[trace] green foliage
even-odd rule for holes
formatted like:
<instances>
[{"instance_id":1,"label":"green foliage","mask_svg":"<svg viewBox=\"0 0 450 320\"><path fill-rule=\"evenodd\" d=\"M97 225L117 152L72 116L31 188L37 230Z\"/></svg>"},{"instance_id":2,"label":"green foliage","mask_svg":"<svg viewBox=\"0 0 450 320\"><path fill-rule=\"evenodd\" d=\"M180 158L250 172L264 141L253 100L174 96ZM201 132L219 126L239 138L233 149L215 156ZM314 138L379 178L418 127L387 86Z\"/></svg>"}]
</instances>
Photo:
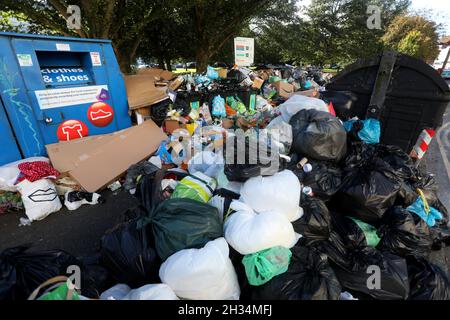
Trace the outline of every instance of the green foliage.
<instances>
[{"instance_id":1,"label":"green foliage","mask_svg":"<svg viewBox=\"0 0 450 320\"><path fill-rule=\"evenodd\" d=\"M421 16L416 16L402 15L395 18L390 25L386 33L383 35L382 40L386 48L396 50L413 56L427 62L431 62L435 60L439 53L438 43L439 39L438 29L439 27L436 23Z\"/></svg>"},{"instance_id":2,"label":"green foliage","mask_svg":"<svg viewBox=\"0 0 450 320\"><path fill-rule=\"evenodd\" d=\"M144 30L159 16L163 3L158 0L136 0L132 1L122 0L44 0L40 1L30 0L1 0L0 5L0 12L9 12L12 18L17 18L25 22L26 32L34 33L55 34L67 36L76 36L84 38L111 38L123 71L127 72L135 58L137 49L141 43ZM81 30L72 30L67 27L66 18L70 16L67 12L68 5L78 5L81 10ZM172 0L165 0L164 5L170 4Z\"/></svg>"},{"instance_id":3,"label":"green foliage","mask_svg":"<svg viewBox=\"0 0 450 320\"><path fill-rule=\"evenodd\" d=\"M308 32L308 47L302 55L308 62L321 65L327 63L339 62L343 63L350 62L358 58L370 56L380 51L382 47L380 41L380 39L391 20L406 9L409 4L409 0L375 0L371 1L361 0L313 0L311 4L306 10L307 19L304 23L303 32ZM368 17L367 8L369 4L381 7L381 30L368 28L367 23Z\"/></svg>"},{"instance_id":4,"label":"green foliage","mask_svg":"<svg viewBox=\"0 0 450 320\"><path fill-rule=\"evenodd\" d=\"M429 26L412 27L407 23L399 23L398 18L409 6L410 0L313 0L308 7L300 7L302 1L292 0L135 0L40 0L2 0L0 4L0 30L53 34L94 38L108 38L112 40L122 71L129 72L137 56L148 62L157 61L168 66L175 61L197 61L197 71L204 71L208 63L221 62L233 63L233 38L239 36L255 38L255 63L300 63L321 65L333 63L345 64L358 58L370 56L386 48L392 48L428 59L435 54L434 43L435 37ZM81 30L68 30L64 17L68 16L66 9L68 4L77 5L81 8L82 26ZM367 24L369 4L377 5L382 9L381 20L381 29L368 29Z\"/></svg>"},{"instance_id":5,"label":"green foliage","mask_svg":"<svg viewBox=\"0 0 450 320\"><path fill-rule=\"evenodd\" d=\"M186 2L180 1L170 10L166 10L155 25L147 30L146 35L148 40L139 50L145 60L149 61L152 57L160 61L168 62L180 57L186 60L197 60L197 70L205 71L207 64L216 61L229 61L233 46L232 42L234 37L243 35L242 30L248 29L250 22L255 23L259 21L272 21L286 14L287 5L293 5L295 1L277 0L195 0Z\"/></svg>"},{"instance_id":6,"label":"green foliage","mask_svg":"<svg viewBox=\"0 0 450 320\"><path fill-rule=\"evenodd\" d=\"M402 38L398 45L398 51L412 56L419 57L420 55L420 44L424 35L421 32L417 30L412 30L414 31L410 31L403 39Z\"/></svg>"}]
</instances>

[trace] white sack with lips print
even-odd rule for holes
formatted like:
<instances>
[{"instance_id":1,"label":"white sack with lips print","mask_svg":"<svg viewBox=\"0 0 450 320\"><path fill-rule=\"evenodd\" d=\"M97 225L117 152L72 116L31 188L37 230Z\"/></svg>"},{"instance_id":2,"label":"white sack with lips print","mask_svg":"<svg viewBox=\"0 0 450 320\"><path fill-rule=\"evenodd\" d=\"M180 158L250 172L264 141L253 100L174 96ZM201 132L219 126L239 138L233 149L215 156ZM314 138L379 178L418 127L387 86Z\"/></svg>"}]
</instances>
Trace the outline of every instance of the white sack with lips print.
<instances>
[{"instance_id":1,"label":"white sack with lips print","mask_svg":"<svg viewBox=\"0 0 450 320\"><path fill-rule=\"evenodd\" d=\"M25 212L30 221L42 220L50 214L58 211L62 208L62 204L58 196L55 185L49 179L42 179L34 182L31 182L27 180L20 182L17 186L18 190L21 194L23 204L26 212Z\"/></svg>"}]
</instances>

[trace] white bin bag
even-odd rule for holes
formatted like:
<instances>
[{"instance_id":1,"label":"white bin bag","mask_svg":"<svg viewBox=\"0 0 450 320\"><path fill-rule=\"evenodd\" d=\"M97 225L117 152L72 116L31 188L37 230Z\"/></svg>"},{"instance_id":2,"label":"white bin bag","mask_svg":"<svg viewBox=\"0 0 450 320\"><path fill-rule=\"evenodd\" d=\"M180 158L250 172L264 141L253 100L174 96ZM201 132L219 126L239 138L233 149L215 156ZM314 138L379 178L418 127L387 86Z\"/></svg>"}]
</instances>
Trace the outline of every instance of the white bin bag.
<instances>
[{"instance_id":1,"label":"white bin bag","mask_svg":"<svg viewBox=\"0 0 450 320\"><path fill-rule=\"evenodd\" d=\"M303 110L315 109L319 111L329 112L327 105L323 100L316 98L309 97L300 95L294 95L285 102L278 107L278 109L281 113L283 120L289 123L291 117L300 111Z\"/></svg>"},{"instance_id":2,"label":"white bin bag","mask_svg":"<svg viewBox=\"0 0 450 320\"><path fill-rule=\"evenodd\" d=\"M278 116L269 123L266 128L271 135L272 139L271 143L276 145L280 153L283 154L288 155L293 141L293 136L292 127L289 123L285 122L281 116ZM272 149L274 147L272 144Z\"/></svg>"},{"instance_id":3,"label":"white bin bag","mask_svg":"<svg viewBox=\"0 0 450 320\"><path fill-rule=\"evenodd\" d=\"M22 201L24 205L25 212L30 221L42 220L50 214L58 211L62 208L62 204L58 196L55 185L49 179L41 179L34 182L31 182L27 180L20 182L17 186L18 190L21 194Z\"/></svg>"},{"instance_id":4,"label":"white bin bag","mask_svg":"<svg viewBox=\"0 0 450 320\"><path fill-rule=\"evenodd\" d=\"M211 178L218 179L221 172L223 172L224 164L224 160L222 155L209 151L203 151L198 153L189 160L188 165L188 169L189 173L193 175L198 172L200 172Z\"/></svg>"},{"instance_id":5,"label":"white bin bag","mask_svg":"<svg viewBox=\"0 0 450 320\"><path fill-rule=\"evenodd\" d=\"M224 230L225 238L231 247L243 255L255 253L259 251L277 246L282 246L288 248L293 247L301 235L296 234L290 221L282 213L268 211L258 214L253 211L250 207L243 203L238 201L233 201L229 207L236 211L227 218L224 225Z\"/></svg>"},{"instance_id":6,"label":"white bin bag","mask_svg":"<svg viewBox=\"0 0 450 320\"><path fill-rule=\"evenodd\" d=\"M1 191L5 191L16 192L18 187L14 185L20 175L20 171L17 167L13 167L3 166L5 167L0 167L0 189Z\"/></svg>"},{"instance_id":7,"label":"white bin bag","mask_svg":"<svg viewBox=\"0 0 450 320\"><path fill-rule=\"evenodd\" d=\"M100 299L103 300L120 300L124 298L129 292L130 294L131 289L128 285L124 284L118 284L114 286L105 291L100 295Z\"/></svg>"},{"instance_id":8,"label":"white bin bag","mask_svg":"<svg viewBox=\"0 0 450 320\"><path fill-rule=\"evenodd\" d=\"M164 284L150 284L144 286L137 289L132 290L121 300L179 300L179 299L174 292L168 285Z\"/></svg>"},{"instance_id":9,"label":"white bin bag","mask_svg":"<svg viewBox=\"0 0 450 320\"><path fill-rule=\"evenodd\" d=\"M241 196L240 200L250 206L255 212L260 213L267 211L274 211L284 215L292 222L300 218L303 214L303 209L299 206L301 191L301 185L295 174L289 170L284 170L273 175L264 177L260 176L252 178L246 181L241 189Z\"/></svg>"},{"instance_id":10,"label":"white bin bag","mask_svg":"<svg viewBox=\"0 0 450 320\"><path fill-rule=\"evenodd\" d=\"M179 300L173 291L168 285L164 284L149 284L133 290L126 284L118 284L103 292L100 296L100 300Z\"/></svg>"},{"instance_id":11,"label":"white bin bag","mask_svg":"<svg viewBox=\"0 0 450 320\"><path fill-rule=\"evenodd\" d=\"M195 300L238 300L240 295L240 290L235 270L229 257L229 248L227 243L224 238L220 238L209 242L202 249L185 249L177 252L169 257L161 266L159 273L162 282L170 286L179 298Z\"/></svg>"}]
</instances>

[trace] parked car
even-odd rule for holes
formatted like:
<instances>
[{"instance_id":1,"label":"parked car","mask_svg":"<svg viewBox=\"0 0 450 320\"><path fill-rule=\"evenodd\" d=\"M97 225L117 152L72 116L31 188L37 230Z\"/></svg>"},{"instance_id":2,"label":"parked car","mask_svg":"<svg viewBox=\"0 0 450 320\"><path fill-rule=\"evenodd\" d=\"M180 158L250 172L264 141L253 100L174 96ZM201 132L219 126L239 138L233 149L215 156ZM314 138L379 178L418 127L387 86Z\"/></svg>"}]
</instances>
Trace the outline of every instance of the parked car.
<instances>
[{"instance_id":1,"label":"parked car","mask_svg":"<svg viewBox=\"0 0 450 320\"><path fill-rule=\"evenodd\" d=\"M181 69L185 68L185 64L183 63L178 63L174 65L175 69Z\"/></svg>"},{"instance_id":2,"label":"parked car","mask_svg":"<svg viewBox=\"0 0 450 320\"><path fill-rule=\"evenodd\" d=\"M443 71L441 75L444 79L449 80L450 80L450 69L447 69Z\"/></svg>"},{"instance_id":3,"label":"parked car","mask_svg":"<svg viewBox=\"0 0 450 320\"><path fill-rule=\"evenodd\" d=\"M189 69L195 69L196 67L196 62L187 62L186 64L186 68Z\"/></svg>"}]
</instances>

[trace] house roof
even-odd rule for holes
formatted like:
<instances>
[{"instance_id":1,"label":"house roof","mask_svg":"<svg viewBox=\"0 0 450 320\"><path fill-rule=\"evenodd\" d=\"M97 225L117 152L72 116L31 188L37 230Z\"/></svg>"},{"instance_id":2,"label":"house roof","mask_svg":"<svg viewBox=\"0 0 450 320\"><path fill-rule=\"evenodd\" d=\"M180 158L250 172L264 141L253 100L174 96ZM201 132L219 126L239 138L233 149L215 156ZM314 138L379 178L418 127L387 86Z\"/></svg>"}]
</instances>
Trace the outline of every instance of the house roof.
<instances>
[{"instance_id":1,"label":"house roof","mask_svg":"<svg viewBox=\"0 0 450 320\"><path fill-rule=\"evenodd\" d=\"M450 36L443 36L440 41L441 44L450 44Z\"/></svg>"}]
</instances>

